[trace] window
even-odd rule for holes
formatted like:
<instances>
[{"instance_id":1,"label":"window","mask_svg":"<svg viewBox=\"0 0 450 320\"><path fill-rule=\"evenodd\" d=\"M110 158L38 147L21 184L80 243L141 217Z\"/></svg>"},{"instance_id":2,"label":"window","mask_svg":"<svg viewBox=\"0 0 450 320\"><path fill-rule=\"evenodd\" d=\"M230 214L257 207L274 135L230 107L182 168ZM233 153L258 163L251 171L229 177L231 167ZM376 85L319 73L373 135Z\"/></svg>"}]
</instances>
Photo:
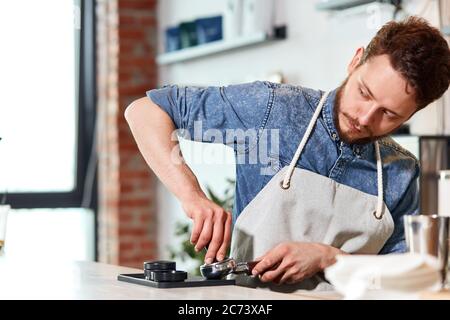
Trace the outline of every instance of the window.
<instances>
[{"instance_id":1,"label":"window","mask_svg":"<svg viewBox=\"0 0 450 320\"><path fill-rule=\"evenodd\" d=\"M74 29L73 14L73 3L69 1L48 0L42 1L20 0L0 2L0 29L2 42L7 44L0 52L0 87L4 89L1 94L0 126L3 139L2 180L10 192L67 192L75 189L76 135L76 76L79 30Z\"/></svg>"},{"instance_id":2,"label":"window","mask_svg":"<svg viewBox=\"0 0 450 320\"><path fill-rule=\"evenodd\" d=\"M43 243L39 257L56 256L77 259L96 259L96 218L97 202L96 159L94 139L95 123L95 15L94 0L0 0L0 38L3 46L0 52L0 159L0 192L13 209L5 243L7 255L25 255L33 253L29 242Z\"/></svg>"},{"instance_id":3,"label":"window","mask_svg":"<svg viewBox=\"0 0 450 320\"><path fill-rule=\"evenodd\" d=\"M0 129L0 190L8 192L8 202L14 207L76 207L81 205L85 183L92 181L85 181L92 150L95 115L94 38L94 19L93 0L41 0L0 1L0 37L2 41L2 49L0 53Z\"/></svg>"}]
</instances>

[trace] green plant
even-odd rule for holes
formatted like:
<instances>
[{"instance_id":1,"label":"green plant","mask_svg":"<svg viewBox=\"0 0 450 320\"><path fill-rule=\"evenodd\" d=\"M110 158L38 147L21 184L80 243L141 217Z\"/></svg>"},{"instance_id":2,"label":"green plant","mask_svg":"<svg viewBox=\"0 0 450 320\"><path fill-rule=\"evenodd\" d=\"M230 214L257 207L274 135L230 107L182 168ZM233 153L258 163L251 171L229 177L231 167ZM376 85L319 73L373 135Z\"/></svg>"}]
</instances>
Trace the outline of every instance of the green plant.
<instances>
[{"instance_id":1,"label":"green plant","mask_svg":"<svg viewBox=\"0 0 450 320\"><path fill-rule=\"evenodd\" d=\"M191 244L190 239L192 228L192 222L183 223L181 222L176 222L175 235L182 239L179 248L170 248L170 255L171 259L180 260L184 262L191 261L195 264L192 270L189 270L190 273L196 275L200 275L199 267L204 263L204 258L207 250L202 250L197 253L194 248L194 244ZM234 200L235 180L227 178L226 182L228 186L225 190L223 198L219 197L209 186L206 187L207 191L207 195L209 199L226 210L231 212L233 207Z\"/></svg>"}]
</instances>

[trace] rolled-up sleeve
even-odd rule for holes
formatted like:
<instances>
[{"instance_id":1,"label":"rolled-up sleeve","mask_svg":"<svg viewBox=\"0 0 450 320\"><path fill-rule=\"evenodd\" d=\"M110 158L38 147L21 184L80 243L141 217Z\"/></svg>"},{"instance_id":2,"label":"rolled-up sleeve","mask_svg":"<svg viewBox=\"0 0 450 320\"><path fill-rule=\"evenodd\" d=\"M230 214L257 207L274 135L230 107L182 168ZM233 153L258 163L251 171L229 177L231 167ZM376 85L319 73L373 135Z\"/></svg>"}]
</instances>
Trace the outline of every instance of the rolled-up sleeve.
<instances>
[{"instance_id":1,"label":"rolled-up sleeve","mask_svg":"<svg viewBox=\"0 0 450 320\"><path fill-rule=\"evenodd\" d=\"M392 235L381 250L380 254L397 253L402 253L407 251L404 228L404 217L407 215L417 215L419 212L419 178L419 168L417 164L414 177L410 183L402 199L393 211L392 215L394 222L394 230Z\"/></svg>"},{"instance_id":2,"label":"rolled-up sleeve","mask_svg":"<svg viewBox=\"0 0 450 320\"><path fill-rule=\"evenodd\" d=\"M244 130L253 129L263 129L270 109L273 92L269 82L261 81L225 86L215 86L203 87L168 85L161 88L147 91L147 96L167 113L173 121L177 129L188 130L188 138L196 141L222 143L233 146L236 142L226 131L240 129ZM222 136L222 141L218 141L218 135Z\"/></svg>"}]
</instances>

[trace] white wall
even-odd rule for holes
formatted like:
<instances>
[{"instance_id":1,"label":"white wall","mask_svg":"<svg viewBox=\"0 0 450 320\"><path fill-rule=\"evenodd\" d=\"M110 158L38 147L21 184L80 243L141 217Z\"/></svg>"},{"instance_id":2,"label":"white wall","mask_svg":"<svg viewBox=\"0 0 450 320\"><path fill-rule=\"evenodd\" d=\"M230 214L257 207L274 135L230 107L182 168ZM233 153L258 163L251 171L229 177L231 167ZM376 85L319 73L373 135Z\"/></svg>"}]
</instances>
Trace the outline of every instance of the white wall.
<instances>
[{"instance_id":1,"label":"white wall","mask_svg":"<svg viewBox=\"0 0 450 320\"><path fill-rule=\"evenodd\" d=\"M340 12L333 13L316 11L314 7L316 1L276 0L275 23L288 25L288 39L282 41L210 56L195 60L159 67L160 84L222 85L243 82L257 78L264 79L268 74L279 71L283 74L286 82L326 90L336 88L346 76L346 67L358 46L366 46L378 28L392 17L393 8L388 5L366 5ZM159 0L159 35L163 34L164 29L181 21L219 13L223 10L226 1L190 0ZM222 165L206 165L196 164L191 167L203 185L210 184L220 191L226 176L234 176L234 168L232 164ZM173 220L183 218L183 212L179 209L161 212L160 252L163 256L166 252L165 246L172 241L166 236L172 233ZM437 119L436 108L431 107L420 113L412 123L412 130L418 133L436 133ZM437 21L436 1L431 1L427 8L423 9L426 1L407 1L406 9L413 15L422 10L424 16L435 25ZM162 208L174 208L174 198L163 189L158 199ZM159 37L160 53L163 48L163 37ZM233 158L232 152L227 150L227 161ZM201 152L204 148L196 146L195 152ZM219 152L216 145L213 152Z\"/></svg>"}]
</instances>

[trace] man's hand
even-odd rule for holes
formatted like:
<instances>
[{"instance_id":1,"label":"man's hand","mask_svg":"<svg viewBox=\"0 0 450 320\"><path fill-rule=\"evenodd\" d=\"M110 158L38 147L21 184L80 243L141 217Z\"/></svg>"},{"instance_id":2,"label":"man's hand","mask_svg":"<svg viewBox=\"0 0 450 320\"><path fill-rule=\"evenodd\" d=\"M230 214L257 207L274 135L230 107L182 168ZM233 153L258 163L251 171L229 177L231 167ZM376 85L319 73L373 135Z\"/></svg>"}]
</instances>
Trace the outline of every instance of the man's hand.
<instances>
[{"instance_id":1,"label":"man's hand","mask_svg":"<svg viewBox=\"0 0 450 320\"><path fill-rule=\"evenodd\" d=\"M200 196L191 197L191 199L183 201L182 206L188 217L192 219L194 223L190 241L195 245L195 250L198 252L208 245L208 250L205 256L205 263L212 263L215 258L219 261L224 259L230 243L231 235L231 228L232 218L231 213L226 211L205 196Z\"/></svg>"},{"instance_id":2,"label":"man's hand","mask_svg":"<svg viewBox=\"0 0 450 320\"><path fill-rule=\"evenodd\" d=\"M252 274L260 276L261 281L266 282L272 281L279 284L286 283L290 284L299 282L314 275L316 273L322 271L327 267L335 263L335 258L337 254L346 254L338 249L324 244L316 243L292 242L286 242L278 245L256 260L260 261L253 269Z\"/></svg>"}]
</instances>

